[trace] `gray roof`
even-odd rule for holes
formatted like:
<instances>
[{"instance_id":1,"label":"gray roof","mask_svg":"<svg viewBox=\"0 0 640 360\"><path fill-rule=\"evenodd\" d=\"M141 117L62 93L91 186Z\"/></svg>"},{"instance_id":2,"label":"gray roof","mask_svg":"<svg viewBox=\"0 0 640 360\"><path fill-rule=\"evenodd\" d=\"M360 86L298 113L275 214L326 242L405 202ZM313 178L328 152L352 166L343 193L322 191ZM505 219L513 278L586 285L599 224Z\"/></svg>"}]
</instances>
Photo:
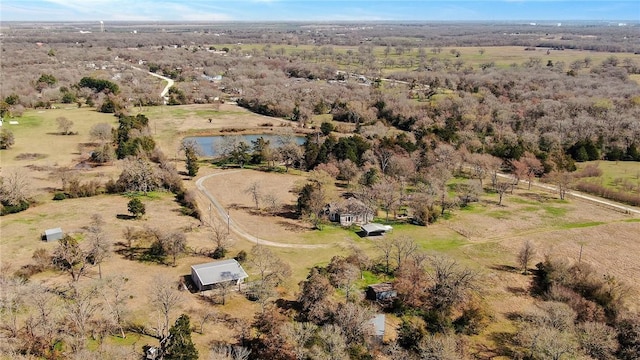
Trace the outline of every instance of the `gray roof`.
<instances>
[{"instance_id":1,"label":"gray roof","mask_svg":"<svg viewBox=\"0 0 640 360\"><path fill-rule=\"evenodd\" d=\"M54 228L45 230L45 235L48 236L54 235L57 234L62 234L62 229L58 227L59 228Z\"/></svg>"},{"instance_id":2,"label":"gray roof","mask_svg":"<svg viewBox=\"0 0 640 360\"><path fill-rule=\"evenodd\" d=\"M233 259L225 260L196 265L191 266L192 270L200 280L202 285L210 285L232 280L244 279L248 277L248 275L237 261Z\"/></svg>"},{"instance_id":3,"label":"gray roof","mask_svg":"<svg viewBox=\"0 0 640 360\"><path fill-rule=\"evenodd\" d=\"M392 228L390 225L386 225L375 223L367 223L369 224L362 225L361 228L364 231L368 234L370 233L377 232L383 233L392 230Z\"/></svg>"},{"instance_id":4,"label":"gray roof","mask_svg":"<svg viewBox=\"0 0 640 360\"><path fill-rule=\"evenodd\" d=\"M369 325L370 323L373 327L373 335L378 336L384 336L385 332L385 315L383 314L378 314L373 317L373 318L369 320Z\"/></svg>"}]
</instances>

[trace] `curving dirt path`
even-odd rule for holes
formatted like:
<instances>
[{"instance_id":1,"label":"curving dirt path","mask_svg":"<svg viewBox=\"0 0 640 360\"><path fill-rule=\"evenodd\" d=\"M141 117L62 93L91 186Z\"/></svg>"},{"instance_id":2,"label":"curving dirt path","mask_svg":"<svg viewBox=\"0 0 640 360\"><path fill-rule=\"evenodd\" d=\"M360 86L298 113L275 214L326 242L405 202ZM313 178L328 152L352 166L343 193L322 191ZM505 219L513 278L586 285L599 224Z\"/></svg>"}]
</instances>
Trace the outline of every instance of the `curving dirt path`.
<instances>
[{"instance_id":1,"label":"curving dirt path","mask_svg":"<svg viewBox=\"0 0 640 360\"><path fill-rule=\"evenodd\" d=\"M160 97L164 99L169 90L173 85L174 85L175 81L169 78L152 72L147 72L148 74L155 77L159 78L165 81L167 81L167 84L163 90L160 95ZM141 71L146 71L146 70L133 66L132 67L132 68Z\"/></svg>"},{"instance_id":2,"label":"curving dirt path","mask_svg":"<svg viewBox=\"0 0 640 360\"><path fill-rule=\"evenodd\" d=\"M235 170L231 171L228 171L207 175L200 178L195 183L198 190L209 199L222 220L227 221L231 230L240 236L253 243L263 245L275 247L308 249L325 248L329 245L323 244L295 244L274 242L260 238L250 234L241 227L235 220L228 216L228 214L224 208L206 188L203 183L207 180L216 177L235 173L248 170Z\"/></svg>"}]
</instances>

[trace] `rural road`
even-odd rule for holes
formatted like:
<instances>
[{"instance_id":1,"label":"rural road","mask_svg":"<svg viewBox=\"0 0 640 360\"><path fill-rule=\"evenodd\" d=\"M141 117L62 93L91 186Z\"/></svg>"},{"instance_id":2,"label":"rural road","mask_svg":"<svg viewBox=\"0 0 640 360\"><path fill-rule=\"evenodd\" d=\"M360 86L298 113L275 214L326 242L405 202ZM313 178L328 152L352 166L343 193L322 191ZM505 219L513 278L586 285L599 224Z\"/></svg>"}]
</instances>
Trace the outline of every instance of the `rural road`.
<instances>
[{"instance_id":1,"label":"rural road","mask_svg":"<svg viewBox=\"0 0 640 360\"><path fill-rule=\"evenodd\" d=\"M583 193L572 190L571 191L567 191L567 195L584 200L609 207L622 212L628 214L640 215L640 209L637 209L617 203L609 201L599 198L587 195ZM557 187L551 185L545 184L538 182L532 182L531 185L548 190L554 192L558 192ZM510 175L504 174L499 173L498 176L502 178L513 179ZM520 180L520 183L528 184L526 180Z\"/></svg>"},{"instance_id":2,"label":"rural road","mask_svg":"<svg viewBox=\"0 0 640 360\"><path fill-rule=\"evenodd\" d=\"M221 219L228 222L230 228L237 234L249 241L257 244L275 247L288 248L311 249L328 247L324 244L298 244L282 243L265 240L252 235L241 228L241 226L229 216L225 209L206 188L203 184L206 180L216 177L240 172L245 170L235 170L233 171L226 171L207 175L200 178L196 181L196 186L200 192L208 198L216 209Z\"/></svg>"},{"instance_id":3,"label":"rural road","mask_svg":"<svg viewBox=\"0 0 640 360\"><path fill-rule=\"evenodd\" d=\"M169 78L152 72L147 72L147 73L153 76L161 79L167 81L167 84L163 90L160 95L160 97L164 99L169 90L174 84L174 80L173 80ZM146 71L145 69L137 68L139 67L132 66L132 68L141 71Z\"/></svg>"}]
</instances>

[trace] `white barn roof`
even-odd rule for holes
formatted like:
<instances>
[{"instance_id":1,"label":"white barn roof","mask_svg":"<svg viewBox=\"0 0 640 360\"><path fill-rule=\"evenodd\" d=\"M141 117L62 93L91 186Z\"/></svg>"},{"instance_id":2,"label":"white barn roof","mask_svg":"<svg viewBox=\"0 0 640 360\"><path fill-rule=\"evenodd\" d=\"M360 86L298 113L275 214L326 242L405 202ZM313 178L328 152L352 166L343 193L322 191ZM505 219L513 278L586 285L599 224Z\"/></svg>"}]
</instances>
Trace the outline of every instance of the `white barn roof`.
<instances>
[{"instance_id":1,"label":"white barn roof","mask_svg":"<svg viewBox=\"0 0 640 360\"><path fill-rule=\"evenodd\" d=\"M247 278L247 274L238 262L233 259L218 261L202 264L194 265L191 267L192 271L198 278L202 286L211 285L233 280L239 280Z\"/></svg>"}]
</instances>

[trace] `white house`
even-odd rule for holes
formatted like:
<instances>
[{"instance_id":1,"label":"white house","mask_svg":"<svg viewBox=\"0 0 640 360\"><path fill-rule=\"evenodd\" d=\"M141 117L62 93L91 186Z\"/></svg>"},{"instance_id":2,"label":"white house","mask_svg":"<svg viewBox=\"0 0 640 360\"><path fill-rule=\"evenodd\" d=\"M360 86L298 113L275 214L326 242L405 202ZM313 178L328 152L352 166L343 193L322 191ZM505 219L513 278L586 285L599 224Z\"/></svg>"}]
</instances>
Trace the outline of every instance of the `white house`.
<instances>
[{"instance_id":1,"label":"white house","mask_svg":"<svg viewBox=\"0 0 640 360\"><path fill-rule=\"evenodd\" d=\"M229 282L233 285L237 285L243 282L248 276L247 274L240 264L235 259L230 259L191 266L191 278L199 291L204 291L212 288L219 284Z\"/></svg>"},{"instance_id":2,"label":"white house","mask_svg":"<svg viewBox=\"0 0 640 360\"><path fill-rule=\"evenodd\" d=\"M330 220L334 222L338 222L343 226L350 226L353 224L365 224L373 220L374 214L364 203L354 198L349 198L338 203L333 203L328 205L325 211L328 215Z\"/></svg>"}]
</instances>

